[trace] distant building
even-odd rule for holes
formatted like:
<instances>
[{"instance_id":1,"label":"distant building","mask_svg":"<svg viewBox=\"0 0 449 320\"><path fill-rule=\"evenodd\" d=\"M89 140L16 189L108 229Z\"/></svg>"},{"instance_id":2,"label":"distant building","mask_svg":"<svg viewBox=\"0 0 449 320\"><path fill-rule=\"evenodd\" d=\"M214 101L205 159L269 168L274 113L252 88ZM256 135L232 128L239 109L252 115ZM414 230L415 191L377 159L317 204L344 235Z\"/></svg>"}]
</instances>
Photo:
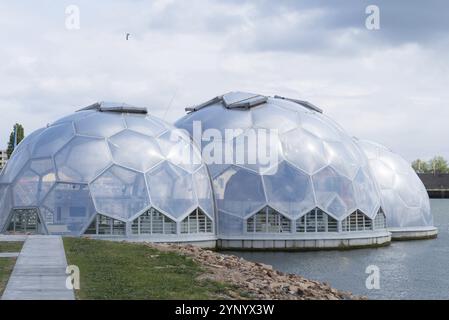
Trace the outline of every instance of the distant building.
<instances>
[{"instance_id":1,"label":"distant building","mask_svg":"<svg viewBox=\"0 0 449 320\"><path fill-rule=\"evenodd\" d=\"M7 152L6 150L0 150L0 170L5 166L8 159Z\"/></svg>"}]
</instances>

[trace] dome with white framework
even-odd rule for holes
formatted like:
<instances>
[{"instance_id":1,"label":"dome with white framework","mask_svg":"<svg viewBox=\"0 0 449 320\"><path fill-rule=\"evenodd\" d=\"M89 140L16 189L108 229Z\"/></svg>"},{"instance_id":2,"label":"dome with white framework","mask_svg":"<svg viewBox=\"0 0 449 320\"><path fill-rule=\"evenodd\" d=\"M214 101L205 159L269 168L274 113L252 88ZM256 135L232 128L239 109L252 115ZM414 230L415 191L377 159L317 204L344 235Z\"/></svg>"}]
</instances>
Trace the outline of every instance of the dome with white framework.
<instances>
[{"instance_id":1,"label":"dome with white framework","mask_svg":"<svg viewBox=\"0 0 449 320\"><path fill-rule=\"evenodd\" d=\"M380 203L380 193L371 175L365 155L343 129L323 114L320 109L305 101L240 92L232 92L185 110L189 113L174 124L178 127L187 130L193 139L201 147L203 159L207 164L212 178L217 208L217 234L222 247L256 248L316 246L331 247L358 245L375 245L389 241L389 234L385 228L385 218Z\"/></svg>"},{"instance_id":2,"label":"dome with white framework","mask_svg":"<svg viewBox=\"0 0 449 320\"><path fill-rule=\"evenodd\" d=\"M185 133L148 114L146 109L120 104L101 102L85 108L32 133L18 145L0 176L0 227L2 232L32 232L49 234L141 237L156 240L197 241L215 239L213 193L207 168L202 161L200 153Z\"/></svg>"},{"instance_id":3,"label":"dome with white framework","mask_svg":"<svg viewBox=\"0 0 449 320\"><path fill-rule=\"evenodd\" d=\"M409 163L404 159L384 146L377 143L365 140L360 140L354 139L365 153L369 161L372 173L380 188L382 205L386 216L388 229L392 232L393 238L427 238L436 236L438 231L433 225L433 218L430 207L429 197L425 187Z\"/></svg>"}]
</instances>

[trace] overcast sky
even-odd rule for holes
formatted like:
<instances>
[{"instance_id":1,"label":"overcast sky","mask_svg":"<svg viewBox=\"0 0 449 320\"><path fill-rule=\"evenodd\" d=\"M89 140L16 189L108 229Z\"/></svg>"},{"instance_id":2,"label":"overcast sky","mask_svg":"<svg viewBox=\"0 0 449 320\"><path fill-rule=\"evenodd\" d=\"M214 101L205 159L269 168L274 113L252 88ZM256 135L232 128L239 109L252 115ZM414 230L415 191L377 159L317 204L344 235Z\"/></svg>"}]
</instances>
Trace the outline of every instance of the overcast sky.
<instances>
[{"instance_id":1,"label":"overcast sky","mask_svg":"<svg viewBox=\"0 0 449 320\"><path fill-rule=\"evenodd\" d=\"M238 90L272 95L277 94L307 100L319 106L353 135L385 144L409 160L441 154L449 159L449 1L365 1L361 0L321 1L231 1L169 0L149 1L131 0L83 1L54 1L48 0L12 1L0 0L0 148L5 148L10 129L15 122L21 122L28 133L86 105L103 100L124 102L147 107L155 115L172 122L184 114L184 108L229 91ZM368 30L365 26L365 9L370 3L380 7L380 30ZM80 12L80 30L66 29L66 6L78 5Z\"/></svg>"}]
</instances>

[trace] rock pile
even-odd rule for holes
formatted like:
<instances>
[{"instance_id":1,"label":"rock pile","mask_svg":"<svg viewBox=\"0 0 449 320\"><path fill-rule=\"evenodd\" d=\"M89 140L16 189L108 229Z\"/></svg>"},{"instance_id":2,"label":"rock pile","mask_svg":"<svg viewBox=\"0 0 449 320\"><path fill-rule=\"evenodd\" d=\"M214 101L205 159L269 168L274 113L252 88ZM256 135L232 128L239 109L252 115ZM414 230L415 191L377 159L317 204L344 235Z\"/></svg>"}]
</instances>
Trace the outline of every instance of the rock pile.
<instances>
[{"instance_id":1,"label":"rock pile","mask_svg":"<svg viewBox=\"0 0 449 320\"><path fill-rule=\"evenodd\" d=\"M311 299L320 300L339 300L360 299L362 298L354 296L350 293L344 292L331 288L328 284L315 281L308 280L298 275L292 274L288 274L275 270L269 265L251 262L233 255L223 254L190 245L158 244L148 244L148 246L163 251L174 251L190 257L205 268L206 272L198 278L203 279L208 279L229 284L236 289L228 292L229 298L236 299L301 300Z\"/></svg>"}]
</instances>

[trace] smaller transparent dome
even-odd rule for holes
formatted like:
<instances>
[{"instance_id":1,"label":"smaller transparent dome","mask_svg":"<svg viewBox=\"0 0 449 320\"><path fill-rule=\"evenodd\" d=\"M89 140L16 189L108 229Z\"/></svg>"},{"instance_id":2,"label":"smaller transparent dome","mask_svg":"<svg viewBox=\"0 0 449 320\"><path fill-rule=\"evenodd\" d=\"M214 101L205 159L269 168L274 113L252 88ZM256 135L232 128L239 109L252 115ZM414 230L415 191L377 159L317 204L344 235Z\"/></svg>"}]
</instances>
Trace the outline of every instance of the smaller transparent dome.
<instances>
[{"instance_id":1,"label":"smaller transparent dome","mask_svg":"<svg viewBox=\"0 0 449 320\"><path fill-rule=\"evenodd\" d=\"M102 103L92 105L32 133L19 144L0 176L0 198L1 202L0 221L2 230L11 232L30 231L53 234L127 235L132 236L177 237L202 234L214 235L214 207L211 183L208 172L199 152L186 134L161 120L148 114L146 110L124 104Z\"/></svg>"},{"instance_id":2,"label":"smaller transparent dome","mask_svg":"<svg viewBox=\"0 0 449 320\"><path fill-rule=\"evenodd\" d=\"M377 143L365 140L355 140L365 153L369 161L371 171L381 190L381 200L387 220L387 226L391 228L428 227L433 226L433 217L431 213L429 197L423 184L409 163L400 156L387 148Z\"/></svg>"}]
</instances>

